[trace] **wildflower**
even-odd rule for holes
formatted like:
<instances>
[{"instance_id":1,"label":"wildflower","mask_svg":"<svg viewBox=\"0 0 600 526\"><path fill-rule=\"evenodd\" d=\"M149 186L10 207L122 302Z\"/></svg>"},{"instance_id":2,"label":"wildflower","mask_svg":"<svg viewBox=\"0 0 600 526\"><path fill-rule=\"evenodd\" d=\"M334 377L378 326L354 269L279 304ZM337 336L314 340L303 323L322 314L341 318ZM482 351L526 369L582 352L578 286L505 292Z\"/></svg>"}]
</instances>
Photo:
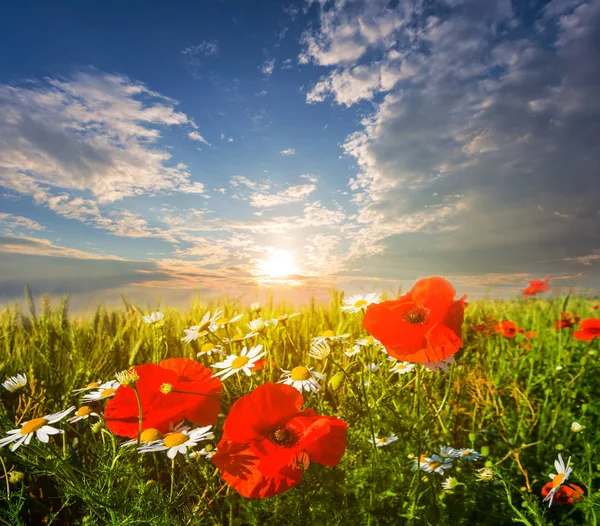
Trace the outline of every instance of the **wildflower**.
<instances>
[{"instance_id":1,"label":"wildflower","mask_svg":"<svg viewBox=\"0 0 600 526\"><path fill-rule=\"evenodd\" d=\"M25 474L22 472L13 470L8 473L8 479L11 484L17 484L25 479Z\"/></svg>"},{"instance_id":2,"label":"wildflower","mask_svg":"<svg viewBox=\"0 0 600 526\"><path fill-rule=\"evenodd\" d=\"M221 317L215 320L214 323L218 328L223 328L227 326L240 320L243 316L243 314L238 314L231 318L223 317Z\"/></svg>"},{"instance_id":3,"label":"wildflower","mask_svg":"<svg viewBox=\"0 0 600 526\"><path fill-rule=\"evenodd\" d=\"M142 431L153 427L162 433L166 432L171 424L185 420L200 426L214 425L219 413L222 384L219 378L214 378L210 369L194 360L182 358L163 359L159 364L146 364L134 367L139 377L136 387L140 400L142 411ZM132 387L120 386L113 399L108 401L104 413L107 426L115 435L131 438L138 438L138 404L136 393ZM171 385L169 392L165 395L165 385Z\"/></svg>"},{"instance_id":4,"label":"wildflower","mask_svg":"<svg viewBox=\"0 0 600 526\"><path fill-rule=\"evenodd\" d=\"M157 311L158 312L153 312L149 315L144 315L143 317L143 321L148 324L156 324L162 321L164 317L164 313Z\"/></svg>"},{"instance_id":5,"label":"wildflower","mask_svg":"<svg viewBox=\"0 0 600 526\"><path fill-rule=\"evenodd\" d=\"M567 328L572 328L580 321L580 317L569 312L561 312L559 319L554 323L554 327L556 331Z\"/></svg>"},{"instance_id":6,"label":"wildflower","mask_svg":"<svg viewBox=\"0 0 600 526\"><path fill-rule=\"evenodd\" d=\"M527 297L547 292L551 290L551 288L549 284L550 276L548 276L543 280L539 280L535 279L533 280L529 280L529 284L526 288L522 290L522 296Z\"/></svg>"},{"instance_id":7,"label":"wildflower","mask_svg":"<svg viewBox=\"0 0 600 526\"><path fill-rule=\"evenodd\" d=\"M72 393L76 393L80 392L87 391L94 389L98 389L102 385L102 381L101 380L97 380L88 384L86 387L72 390Z\"/></svg>"},{"instance_id":8,"label":"wildflower","mask_svg":"<svg viewBox=\"0 0 600 526\"><path fill-rule=\"evenodd\" d=\"M214 374L213 376L217 377L222 375L222 381L242 370L247 376L251 376L251 369L255 367L255 362L265 355L266 351L261 352L263 347L261 344L248 350L246 346L242 350L239 356L233 354L228 356L225 361L216 363L211 367L221 369L219 372Z\"/></svg>"},{"instance_id":9,"label":"wildflower","mask_svg":"<svg viewBox=\"0 0 600 526\"><path fill-rule=\"evenodd\" d=\"M210 343L205 343L201 348L201 349L197 354L198 357L205 355L210 356L214 353L219 354L225 354L222 346L219 346L209 342Z\"/></svg>"},{"instance_id":10,"label":"wildflower","mask_svg":"<svg viewBox=\"0 0 600 526\"><path fill-rule=\"evenodd\" d=\"M167 451L167 457L173 459L179 453L185 455L188 448L195 447L201 440L210 440L214 439L214 435L210 430L213 426L204 426L206 427L197 428L190 431L186 430L167 434L164 438L149 443L138 448L138 451L142 453L148 452Z\"/></svg>"},{"instance_id":11,"label":"wildflower","mask_svg":"<svg viewBox=\"0 0 600 526\"><path fill-rule=\"evenodd\" d=\"M346 356L351 357L361 352L361 347L358 345L354 345L352 348L352 350L345 350L344 353Z\"/></svg>"},{"instance_id":12,"label":"wildflower","mask_svg":"<svg viewBox=\"0 0 600 526\"><path fill-rule=\"evenodd\" d=\"M400 375L407 374L415 368L416 364L397 360L391 356L387 359L394 362L394 365L390 368L389 372L397 373Z\"/></svg>"},{"instance_id":13,"label":"wildflower","mask_svg":"<svg viewBox=\"0 0 600 526\"><path fill-rule=\"evenodd\" d=\"M253 332L251 332L246 334L240 333L235 334L235 335L230 338L225 338L223 341L226 343L232 343L241 342L245 340L253 337L257 335L257 333Z\"/></svg>"},{"instance_id":14,"label":"wildflower","mask_svg":"<svg viewBox=\"0 0 600 526\"><path fill-rule=\"evenodd\" d=\"M561 365L559 365L555 367L556 372L557 371L561 371L563 368L563 366Z\"/></svg>"},{"instance_id":15,"label":"wildflower","mask_svg":"<svg viewBox=\"0 0 600 526\"><path fill-rule=\"evenodd\" d=\"M447 490L452 490L458 485L458 481L456 478L452 477L447 477L442 484L442 489Z\"/></svg>"},{"instance_id":16,"label":"wildflower","mask_svg":"<svg viewBox=\"0 0 600 526\"><path fill-rule=\"evenodd\" d=\"M140 435L140 443L149 443L158 441L163 438L162 434L158 429L154 428L146 428ZM137 444L137 438L136 438L126 441L121 444L121 447L126 447L132 445Z\"/></svg>"},{"instance_id":17,"label":"wildflower","mask_svg":"<svg viewBox=\"0 0 600 526\"><path fill-rule=\"evenodd\" d=\"M458 450L457 451L455 457L456 458L461 458L469 460L476 460L483 457L482 456L479 452L469 448L463 448Z\"/></svg>"},{"instance_id":18,"label":"wildflower","mask_svg":"<svg viewBox=\"0 0 600 526\"><path fill-rule=\"evenodd\" d=\"M438 362L453 355L462 345L461 335L465 304L464 297L454 301L455 290L449 282L439 277L430 277L417 282L407 294L395 300L369 305L362 326L374 337L380 340L385 347L388 354L399 360L421 363L426 362Z\"/></svg>"},{"instance_id":19,"label":"wildflower","mask_svg":"<svg viewBox=\"0 0 600 526\"><path fill-rule=\"evenodd\" d=\"M116 374L115 376L120 385L129 386L135 384L139 379L139 377L134 368L122 371Z\"/></svg>"},{"instance_id":20,"label":"wildflower","mask_svg":"<svg viewBox=\"0 0 600 526\"><path fill-rule=\"evenodd\" d=\"M580 486L573 484L559 486L554 492L552 499L552 503L557 504L571 504L575 501L583 498L584 491ZM554 488L552 482L547 482L543 487L540 494L543 496L545 501Z\"/></svg>"},{"instance_id":21,"label":"wildflower","mask_svg":"<svg viewBox=\"0 0 600 526\"><path fill-rule=\"evenodd\" d=\"M256 360L253 370L256 371L262 370L268 367L276 367L277 363L273 360L264 359Z\"/></svg>"},{"instance_id":22,"label":"wildflower","mask_svg":"<svg viewBox=\"0 0 600 526\"><path fill-rule=\"evenodd\" d=\"M263 333L266 329L267 327L267 323L261 318L257 318L253 320L251 320L248 324L248 326L251 332L252 333L259 334Z\"/></svg>"},{"instance_id":23,"label":"wildflower","mask_svg":"<svg viewBox=\"0 0 600 526\"><path fill-rule=\"evenodd\" d=\"M325 341L320 341L318 342L313 342L310 350L307 354L311 357L318 360L323 360L329 356L331 350L329 344Z\"/></svg>"},{"instance_id":24,"label":"wildflower","mask_svg":"<svg viewBox=\"0 0 600 526\"><path fill-rule=\"evenodd\" d=\"M379 369L379 365L376 363L365 364L365 370L370 373L374 373L375 372Z\"/></svg>"},{"instance_id":25,"label":"wildflower","mask_svg":"<svg viewBox=\"0 0 600 526\"><path fill-rule=\"evenodd\" d=\"M7 378L7 380L2 383L3 387L10 392L13 392L27 385L27 378L25 373L21 374L18 374L12 377Z\"/></svg>"},{"instance_id":26,"label":"wildflower","mask_svg":"<svg viewBox=\"0 0 600 526\"><path fill-rule=\"evenodd\" d=\"M204 457L208 459L212 458L217 452L217 448L209 444L208 444L199 451L194 451L189 453L188 458L193 458Z\"/></svg>"},{"instance_id":27,"label":"wildflower","mask_svg":"<svg viewBox=\"0 0 600 526\"><path fill-rule=\"evenodd\" d=\"M439 456L443 458L456 458L458 455L458 450L452 447L448 446L442 446L439 451Z\"/></svg>"},{"instance_id":28,"label":"wildflower","mask_svg":"<svg viewBox=\"0 0 600 526\"><path fill-rule=\"evenodd\" d=\"M519 331L517 327L515 322L508 320L503 320L497 324L494 329L497 333L507 338L514 338Z\"/></svg>"},{"instance_id":29,"label":"wildflower","mask_svg":"<svg viewBox=\"0 0 600 526\"><path fill-rule=\"evenodd\" d=\"M10 449L14 452L21 444L29 445L34 433L40 442L44 443L48 443L50 435L61 434L65 432L49 425L57 423L71 413L75 408L73 405L66 410L48 415L40 418L36 418L21 424L21 428L8 431L6 437L0 439L0 448L12 443Z\"/></svg>"},{"instance_id":30,"label":"wildflower","mask_svg":"<svg viewBox=\"0 0 600 526\"><path fill-rule=\"evenodd\" d=\"M441 361L432 363L433 362L424 362L422 365L431 371L434 372L438 370L442 370L444 372L448 372L449 368L449 365L454 364L455 360L453 356L451 356Z\"/></svg>"},{"instance_id":31,"label":"wildflower","mask_svg":"<svg viewBox=\"0 0 600 526\"><path fill-rule=\"evenodd\" d=\"M199 325L192 326L188 329L184 329L185 336L180 340L186 343L190 343L195 340L205 336L215 331L219 328L215 321L222 319L223 314L222 310L219 309L214 312L212 316L210 311L206 312Z\"/></svg>"},{"instance_id":32,"label":"wildflower","mask_svg":"<svg viewBox=\"0 0 600 526\"><path fill-rule=\"evenodd\" d=\"M369 304L378 303L381 301L381 295L376 293L369 293L365 296L359 295L354 295L347 299L343 300L343 305L340 309L344 312L357 313L366 310Z\"/></svg>"},{"instance_id":33,"label":"wildflower","mask_svg":"<svg viewBox=\"0 0 600 526\"><path fill-rule=\"evenodd\" d=\"M488 467L486 467L476 470L476 477L479 482L486 482L490 481L494 478L494 474L493 469Z\"/></svg>"},{"instance_id":34,"label":"wildflower","mask_svg":"<svg viewBox=\"0 0 600 526\"><path fill-rule=\"evenodd\" d=\"M277 326L278 325L287 326L288 321L293 318L300 315L299 311L294 313L290 314L286 314L272 319L267 322L266 323L270 325Z\"/></svg>"},{"instance_id":35,"label":"wildflower","mask_svg":"<svg viewBox=\"0 0 600 526\"><path fill-rule=\"evenodd\" d=\"M279 383L290 385L302 393L302 389L316 393L321 389L321 384L318 382L325 379L324 375L316 371L313 371L313 368L302 366L298 366L289 371L282 368L283 374L280 378Z\"/></svg>"},{"instance_id":36,"label":"wildflower","mask_svg":"<svg viewBox=\"0 0 600 526\"><path fill-rule=\"evenodd\" d=\"M262 308L261 304L258 302L252 302L250 306L250 310L251 312L259 314L261 312Z\"/></svg>"},{"instance_id":37,"label":"wildflower","mask_svg":"<svg viewBox=\"0 0 600 526\"><path fill-rule=\"evenodd\" d=\"M422 465L426 463L427 455L425 454L421 454L418 460L414 454L410 454L406 457L409 459L409 464L411 464L411 468L413 471L418 469L422 469Z\"/></svg>"},{"instance_id":38,"label":"wildflower","mask_svg":"<svg viewBox=\"0 0 600 526\"><path fill-rule=\"evenodd\" d=\"M579 340L587 341L591 341L595 338L600 338L600 319L594 318L590 318L583 320L580 324L580 329L573 333L573 337Z\"/></svg>"},{"instance_id":39,"label":"wildflower","mask_svg":"<svg viewBox=\"0 0 600 526\"><path fill-rule=\"evenodd\" d=\"M575 433L581 432L581 431L586 427L581 424L575 421L571 423L570 430Z\"/></svg>"},{"instance_id":40,"label":"wildflower","mask_svg":"<svg viewBox=\"0 0 600 526\"><path fill-rule=\"evenodd\" d=\"M347 339L349 336L349 334L343 334L337 335L334 331L330 330L325 330L321 336L317 336L312 339L313 343L331 343L341 341Z\"/></svg>"},{"instance_id":41,"label":"wildflower","mask_svg":"<svg viewBox=\"0 0 600 526\"><path fill-rule=\"evenodd\" d=\"M91 402L104 400L113 397L120 385L117 380L112 380L106 382L102 384L95 390L87 394L83 395L81 400L84 402Z\"/></svg>"},{"instance_id":42,"label":"wildflower","mask_svg":"<svg viewBox=\"0 0 600 526\"><path fill-rule=\"evenodd\" d=\"M527 339L532 339L536 337L537 336L537 332L533 331L527 331L526 333L525 331L524 337Z\"/></svg>"},{"instance_id":43,"label":"wildflower","mask_svg":"<svg viewBox=\"0 0 600 526\"><path fill-rule=\"evenodd\" d=\"M100 415L93 411L90 406L84 405L79 408L76 412L74 417L71 418L67 421L70 423L74 423L82 420L87 419L91 416L100 417Z\"/></svg>"},{"instance_id":44,"label":"wildflower","mask_svg":"<svg viewBox=\"0 0 600 526\"><path fill-rule=\"evenodd\" d=\"M223 437L218 446L218 451L211 459L225 481L242 495L248 498L262 498L274 496L288 490L300 482L311 461L328 466L336 466L345 452L347 423L335 417L317 415L312 409L302 411L303 397L296 389L287 385L268 383L258 387L235 402L231 408L223 426Z\"/></svg>"},{"instance_id":45,"label":"wildflower","mask_svg":"<svg viewBox=\"0 0 600 526\"><path fill-rule=\"evenodd\" d=\"M355 343L360 346L362 347L373 346L380 347L384 348L383 347L380 341L370 335L366 337L361 339L356 340Z\"/></svg>"},{"instance_id":46,"label":"wildflower","mask_svg":"<svg viewBox=\"0 0 600 526\"><path fill-rule=\"evenodd\" d=\"M554 464L557 474L550 473L551 483L552 486L543 500L542 502L549 501L549 508L552 504L554 495L560 487L568 478L572 472L572 468L570 466L571 456L567 461L566 466L561 454L559 452L558 459Z\"/></svg>"},{"instance_id":47,"label":"wildflower","mask_svg":"<svg viewBox=\"0 0 600 526\"><path fill-rule=\"evenodd\" d=\"M453 467L453 458L442 458L435 454L431 457L426 457L424 461L420 463L420 468L425 471L430 473L435 472L439 474L444 474L444 470L449 469Z\"/></svg>"},{"instance_id":48,"label":"wildflower","mask_svg":"<svg viewBox=\"0 0 600 526\"><path fill-rule=\"evenodd\" d=\"M380 437L382 438L375 437L374 444L377 447L383 447L388 445L398 440L398 437L394 434L391 435L387 437Z\"/></svg>"}]
</instances>

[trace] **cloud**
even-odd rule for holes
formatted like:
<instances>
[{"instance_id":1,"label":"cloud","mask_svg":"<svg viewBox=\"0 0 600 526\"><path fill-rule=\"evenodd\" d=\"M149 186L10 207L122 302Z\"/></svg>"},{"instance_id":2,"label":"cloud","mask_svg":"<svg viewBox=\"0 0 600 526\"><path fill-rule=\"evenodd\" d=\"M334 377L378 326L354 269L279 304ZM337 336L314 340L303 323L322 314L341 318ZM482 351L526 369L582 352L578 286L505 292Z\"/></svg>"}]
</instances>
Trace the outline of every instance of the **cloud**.
<instances>
[{"instance_id":1,"label":"cloud","mask_svg":"<svg viewBox=\"0 0 600 526\"><path fill-rule=\"evenodd\" d=\"M46 227L37 222L28 218L21 216L17 216L6 213L0 213L0 225L3 226L6 233L11 233L15 230L24 230L32 232L45 230Z\"/></svg>"},{"instance_id":2,"label":"cloud","mask_svg":"<svg viewBox=\"0 0 600 526\"><path fill-rule=\"evenodd\" d=\"M187 47L183 49L181 53L186 56L196 56L200 55L209 56L216 56L218 53L218 40L213 40L211 41L204 41L197 45Z\"/></svg>"},{"instance_id":3,"label":"cloud","mask_svg":"<svg viewBox=\"0 0 600 526\"><path fill-rule=\"evenodd\" d=\"M188 132L188 137L189 139L201 142L209 146L211 146L211 145L201 134L196 131L190 131L192 132Z\"/></svg>"},{"instance_id":4,"label":"cloud","mask_svg":"<svg viewBox=\"0 0 600 526\"><path fill-rule=\"evenodd\" d=\"M291 155L295 155L295 149L291 148L287 148L281 151L280 152L281 155L289 156Z\"/></svg>"},{"instance_id":5,"label":"cloud","mask_svg":"<svg viewBox=\"0 0 600 526\"><path fill-rule=\"evenodd\" d=\"M273 73L275 66L275 59L267 59L260 67L261 70L264 75L268 77L269 76Z\"/></svg>"},{"instance_id":6,"label":"cloud","mask_svg":"<svg viewBox=\"0 0 600 526\"><path fill-rule=\"evenodd\" d=\"M111 255L97 254L70 248L67 248L55 245L48 240L30 237L0 237L0 252L16 254L79 259L106 260L114 260L125 261L120 257Z\"/></svg>"},{"instance_id":7,"label":"cloud","mask_svg":"<svg viewBox=\"0 0 600 526\"><path fill-rule=\"evenodd\" d=\"M304 201L310 194L316 190L316 186L313 184L307 184L305 185L301 185L291 186L283 190L276 193L257 192L251 195L250 200L251 206L260 208L278 206L286 204Z\"/></svg>"}]
</instances>

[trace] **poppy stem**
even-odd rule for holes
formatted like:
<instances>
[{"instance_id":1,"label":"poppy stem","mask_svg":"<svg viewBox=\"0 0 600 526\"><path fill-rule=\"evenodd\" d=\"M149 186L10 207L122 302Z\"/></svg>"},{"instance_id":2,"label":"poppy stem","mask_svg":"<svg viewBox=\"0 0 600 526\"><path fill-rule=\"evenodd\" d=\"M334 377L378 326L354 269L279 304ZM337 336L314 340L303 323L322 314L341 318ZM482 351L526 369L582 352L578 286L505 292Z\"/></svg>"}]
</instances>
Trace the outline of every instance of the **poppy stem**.
<instances>
[{"instance_id":1,"label":"poppy stem","mask_svg":"<svg viewBox=\"0 0 600 526\"><path fill-rule=\"evenodd\" d=\"M367 412L369 419L370 430L371 434L373 451L373 465L377 471L380 485L383 486L383 482L381 473L377 459L378 453L376 443L373 420L370 407L368 401L365 385L365 371L366 367L362 360L360 362L363 366L361 373L361 386L365 404Z\"/></svg>"},{"instance_id":2,"label":"poppy stem","mask_svg":"<svg viewBox=\"0 0 600 526\"><path fill-rule=\"evenodd\" d=\"M2 456L0 456L0 462L2 465L4 473L4 476L6 484L7 497L11 496L10 495L10 485L9 481L7 468Z\"/></svg>"}]
</instances>

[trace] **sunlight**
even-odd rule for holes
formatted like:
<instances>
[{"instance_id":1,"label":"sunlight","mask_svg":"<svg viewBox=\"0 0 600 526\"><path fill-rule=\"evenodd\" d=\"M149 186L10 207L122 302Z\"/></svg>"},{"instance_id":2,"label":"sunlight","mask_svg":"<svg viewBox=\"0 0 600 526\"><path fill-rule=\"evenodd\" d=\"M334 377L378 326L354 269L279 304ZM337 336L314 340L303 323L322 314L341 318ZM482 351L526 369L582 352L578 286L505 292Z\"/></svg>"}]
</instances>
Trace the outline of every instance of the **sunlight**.
<instances>
[{"instance_id":1,"label":"sunlight","mask_svg":"<svg viewBox=\"0 0 600 526\"><path fill-rule=\"evenodd\" d=\"M282 278L288 276L297 272L292 254L285 250L279 249L270 253L268 259L260 262L260 267L261 273L272 279Z\"/></svg>"}]
</instances>

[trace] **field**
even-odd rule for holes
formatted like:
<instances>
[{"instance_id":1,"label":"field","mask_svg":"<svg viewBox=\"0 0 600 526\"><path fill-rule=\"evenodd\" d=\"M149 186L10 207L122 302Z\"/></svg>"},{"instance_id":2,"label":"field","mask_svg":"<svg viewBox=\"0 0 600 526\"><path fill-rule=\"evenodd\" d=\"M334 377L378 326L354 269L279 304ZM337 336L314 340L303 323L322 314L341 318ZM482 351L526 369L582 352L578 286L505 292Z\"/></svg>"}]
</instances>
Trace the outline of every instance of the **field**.
<instances>
[{"instance_id":1,"label":"field","mask_svg":"<svg viewBox=\"0 0 600 526\"><path fill-rule=\"evenodd\" d=\"M0 439L21 423L80 404L81 394L71 392L99 379L107 381L128 368L169 358L191 358L208 367L226 358L218 354L196 356L208 341L217 344L235 334L249 332L248 322L259 317L266 321L299 311L297 316L268 325L243 342L224 343L226 354L239 354L243 346L263 345L264 361L250 375L236 374L224 379L219 416L212 430L216 435L170 461L164 451L139 454L134 447L119 447L125 439L114 435L102 420L102 400L91 405L98 415L71 424L64 419L55 426L65 431L42 443L35 438L12 452L9 447L0 448L0 523L12 526L44 524L182 525L186 524L229 525L374 525L383 524L595 525L600 514L599 400L600 390L599 340L579 341L572 336L578 325L557 330L553 327L564 311L584 319L598 317L594 298L550 296L525 299L471 301L466 309L461 346L448 370L431 371L422 365L390 371L395 364L375 341L354 345L368 336L362 327L364 312L341 312L342 295L334 292L329 306L311 304L296 311L293 305L264 303L259 312L227 299L213 303L198 299L187 313L162 307L163 319L151 324L142 319L152 311L129 304L110 312L100 306L94 316L83 318L69 315L67 299L55 306L45 297L37 306L30 296L28 311L12 305L0 313L0 379L25 372L28 384L13 392L0 388ZM262 384L279 381L282 371L305 365L323 374L318 392L303 391L303 409L312 408L318 415L337 416L347 424L345 453L336 467L306 461L301 483L271 498L245 498L224 481L208 456L188 454L219 443L223 424L233 403ZM583 490L568 503L542 501L541 488L549 481L559 454L574 467L568 481ZM228 318L243 313L243 318L186 344L183 332L220 307ZM326 335L330 351L309 357L313 337ZM496 327L503 320L511 320L524 330L503 336ZM474 449L474 454L450 455L445 447ZM420 455L429 459L415 470Z\"/></svg>"}]
</instances>

